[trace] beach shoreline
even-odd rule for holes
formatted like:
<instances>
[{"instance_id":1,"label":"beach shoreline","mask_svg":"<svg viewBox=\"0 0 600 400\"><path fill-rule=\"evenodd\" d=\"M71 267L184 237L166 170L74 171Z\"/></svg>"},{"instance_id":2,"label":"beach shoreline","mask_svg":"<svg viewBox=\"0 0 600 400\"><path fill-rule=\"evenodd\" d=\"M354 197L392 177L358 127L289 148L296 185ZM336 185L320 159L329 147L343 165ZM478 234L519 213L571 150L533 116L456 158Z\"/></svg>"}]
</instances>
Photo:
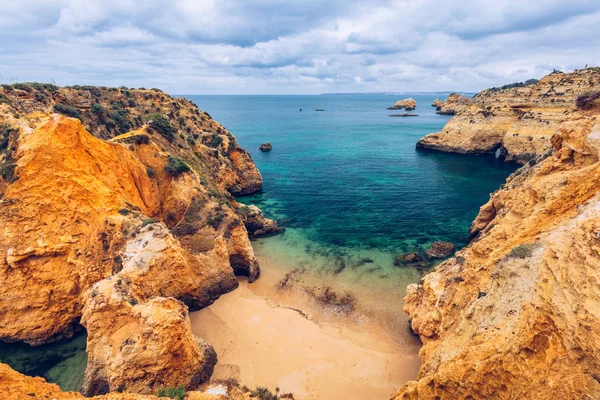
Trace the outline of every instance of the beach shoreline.
<instances>
[{"instance_id":1,"label":"beach shoreline","mask_svg":"<svg viewBox=\"0 0 600 400\"><path fill-rule=\"evenodd\" d=\"M302 273L302 284L292 289L280 287L292 267L279 260L274 260L259 251L257 257L263 267L260 279L251 284L241 277L239 288L223 296L212 305L202 310L190 313L193 333L213 344L219 359L213 376L214 380L233 378L250 387L263 386L273 390L279 387L282 393L291 392L298 399L386 399L406 381L415 379L420 365L418 354L420 343L418 339L392 332L364 310L359 297L350 311L343 301L325 304L316 292L328 287L338 301L344 294L353 295L347 288L342 292L328 281L308 273ZM400 303L397 312L402 313Z\"/></svg>"}]
</instances>

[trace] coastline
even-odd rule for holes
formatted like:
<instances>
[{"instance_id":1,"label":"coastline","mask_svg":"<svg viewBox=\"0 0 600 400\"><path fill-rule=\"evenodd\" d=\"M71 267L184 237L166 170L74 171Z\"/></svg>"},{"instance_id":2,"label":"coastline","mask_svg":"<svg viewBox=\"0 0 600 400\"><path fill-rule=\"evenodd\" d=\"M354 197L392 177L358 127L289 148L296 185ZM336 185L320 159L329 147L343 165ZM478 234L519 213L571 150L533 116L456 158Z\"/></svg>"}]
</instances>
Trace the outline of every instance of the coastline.
<instances>
[{"instance_id":1,"label":"coastline","mask_svg":"<svg viewBox=\"0 0 600 400\"><path fill-rule=\"evenodd\" d=\"M306 292L307 287L317 291L329 283L327 278L313 274L303 274L301 290L281 289L280 284L292 266L271 257L257 245L257 258L263 267L261 278L251 284L241 278L239 288L223 296L207 308L190 314L193 333L210 342L217 352L219 360L212 380L235 378L249 386L265 386L272 390L278 387L284 392L290 392L300 399L329 399L333 398L356 399L386 399L406 382L415 378L420 365L418 354L420 343L417 338L407 336L399 337L374 316L373 310L361 300L358 288L347 287L345 292L359 297L350 313L338 304L328 305L315 300L315 296ZM403 314L401 304L392 304L399 314ZM340 290L339 286L332 286L332 291Z\"/></svg>"}]
</instances>

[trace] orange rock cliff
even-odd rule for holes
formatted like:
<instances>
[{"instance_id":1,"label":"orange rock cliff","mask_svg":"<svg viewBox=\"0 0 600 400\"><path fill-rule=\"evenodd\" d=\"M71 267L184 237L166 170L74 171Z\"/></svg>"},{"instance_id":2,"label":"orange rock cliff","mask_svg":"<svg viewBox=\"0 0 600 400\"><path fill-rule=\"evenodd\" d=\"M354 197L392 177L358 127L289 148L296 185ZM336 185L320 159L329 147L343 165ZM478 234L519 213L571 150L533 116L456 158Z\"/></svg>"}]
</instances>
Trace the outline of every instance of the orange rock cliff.
<instances>
[{"instance_id":1,"label":"orange rock cliff","mask_svg":"<svg viewBox=\"0 0 600 400\"><path fill-rule=\"evenodd\" d=\"M163 387L181 385L193 389L210 378L217 356L210 345L192 334L187 311L205 307L221 295L237 287L236 273L256 279L260 272L245 224L262 227L255 236L278 232L277 224L256 211L238 203L233 196L260 191L263 180L249 154L238 146L233 135L186 99L175 99L158 90L139 90L86 87L60 88L44 84L19 84L0 88L0 340L38 345L68 338L86 327L88 360L83 393L89 396L119 391L150 394Z\"/></svg>"},{"instance_id":2,"label":"orange rock cliff","mask_svg":"<svg viewBox=\"0 0 600 400\"><path fill-rule=\"evenodd\" d=\"M412 328L424 342L420 354L422 363L417 380L406 383L392 399L600 399L600 105L599 96L582 95L578 99L575 94L597 82L600 72L594 68L567 74L552 74L531 87L514 89L514 93L484 91L454 117L434 141L465 153L501 144L515 158L532 159L514 173L481 209L470 230L471 243L416 284L408 286L404 309L410 315ZM485 116L482 111L489 108L491 115Z\"/></svg>"},{"instance_id":3,"label":"orange rock cliff","mask_svg":"<svg viewBox=\"0 0 600 400\"><path fill-rule=\"evenodd\" d=\"M521 85L510 85L500 88L494 88L482 91L469 100L459 95L453 94L444 102L433 102L441 114L455 115L441 132L429 134L418 142L417 148L469 154L497 154L509 161L523 164L551 150L551 136L570 118L576 99L582 95L597 88L600 83L600 69L590 68L567 74L560 72L553 73L538 81L528 82Z\"/></svg>"}]
</instances>

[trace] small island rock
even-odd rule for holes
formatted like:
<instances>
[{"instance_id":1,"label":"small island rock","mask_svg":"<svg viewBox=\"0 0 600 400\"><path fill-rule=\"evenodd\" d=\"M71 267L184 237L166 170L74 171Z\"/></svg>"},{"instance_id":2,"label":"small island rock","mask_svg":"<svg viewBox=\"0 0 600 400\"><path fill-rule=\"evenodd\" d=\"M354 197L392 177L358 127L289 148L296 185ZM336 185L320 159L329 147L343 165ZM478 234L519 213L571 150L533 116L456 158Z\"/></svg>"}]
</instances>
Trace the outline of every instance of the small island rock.
<instances>
[{"instance_id":1,"label":"small island rock","mask_svg":"<svg viewBox=\"0 0 600 400\"><path fill-rule=\"evenodd\" d=\"M261 150L263 152L268 152L272 150L272 146L269 142L265 142L259 146L259 150Z\"/></svg>"},{"instance_id":2,"label":"small island rock","mask_svg":"<svg viewBox=\"0 0 600 400\"><path fill-rule=\"evenodd\" d=\"M394 110L405 109L406 111L410 111L415 110L416 106L416 101L412 98L407 98L409 99L405 99L395 102L394 106L387 108L390 110Z\"/></svg>"}]
</instances>

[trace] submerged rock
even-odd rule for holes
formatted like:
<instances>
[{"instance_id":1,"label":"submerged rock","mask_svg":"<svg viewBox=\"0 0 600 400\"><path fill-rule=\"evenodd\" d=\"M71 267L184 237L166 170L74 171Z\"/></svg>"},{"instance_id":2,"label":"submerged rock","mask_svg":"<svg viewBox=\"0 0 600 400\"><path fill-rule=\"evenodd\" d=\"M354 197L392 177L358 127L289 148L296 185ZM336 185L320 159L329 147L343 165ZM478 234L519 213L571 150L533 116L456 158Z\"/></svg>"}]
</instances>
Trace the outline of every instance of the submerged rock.
<instances>
[{"instance_id":1,"label":"submerged rock","mask_svg":"<svg viewBox=\"0 0 600 400\"><path fill-rule=\"evenodd\" d=\"M416 117L420 115L416 114L402 113L404 114L394 114L388 115L391 117Z\"/></svg>"},{"instance_id":2,"label":"submerged rock","mask_svg":"<svg viewBox=\"0 0 600 400\"><path fill-rule=\"evenodd\" d=\"M265 142L259 146L259 150L263 152L268 152L272 150L272 146L269 142Z\"/></svg>"},{"instance_id":3,"label":"submerged rock","mask_svg":"<svg viewBox=\"0 0 600 400\"><path fill-rule=\"evenodd\" d=\"M431 262L414 252L408 254L399 256L394 260L394 265L400 267L408 267L415 268L420 271L423 271L428 269L432 266Z\"/></svg>"},{"instance_id":4,"label":"submerged rock","mask_svg":"<svg viewBox=\"0 0 600 400\"><path fill-rule=\"evenodd\" d=\"M426 253L427 257L431 259L441 259L446 258L452 255L456 249L456 245L452 244L454 243L447 242L438 241L433 243Z\"/></svg>"}]
</instances>

